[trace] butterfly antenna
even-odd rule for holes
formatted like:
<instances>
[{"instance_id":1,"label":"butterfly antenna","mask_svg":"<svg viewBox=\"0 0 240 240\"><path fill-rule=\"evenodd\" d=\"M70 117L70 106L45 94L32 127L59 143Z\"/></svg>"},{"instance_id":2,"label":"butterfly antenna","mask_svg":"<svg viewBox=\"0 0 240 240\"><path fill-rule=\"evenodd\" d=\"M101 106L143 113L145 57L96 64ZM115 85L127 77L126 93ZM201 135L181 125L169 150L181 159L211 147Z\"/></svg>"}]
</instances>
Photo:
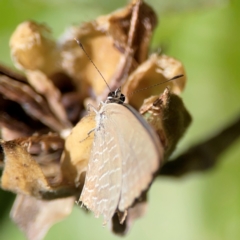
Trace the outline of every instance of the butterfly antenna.
<instances>
[{"instance_id":1,"label":"butterfly antenna","mask_svg":"<svg viewBox=\"0 0 240 240\"><path fill-rule=\"evenodd\" d=\"M74 39L77 43L82 49L83 51L86 55L89 60L93 65L100 75L106 84L110 92L112 91L106 80L100 71L90 57L84 48L82 44L78 39L74 38Z\"/></svg>"},{"instance_id":2,"label":"butterfly antenna","mask_svg":"<svg viewBox=\"0 0 240 240\"><path fill-rule=\"evenodd\" d=\"M130 96L138 92L142 91L155 87L169 82L182 77L185 75L181 74L178 74L180 75L177 75L170 79L160 83L158 83L148 87L139 89L134 91L130 94Z\"/></svg>"}]
</instances>

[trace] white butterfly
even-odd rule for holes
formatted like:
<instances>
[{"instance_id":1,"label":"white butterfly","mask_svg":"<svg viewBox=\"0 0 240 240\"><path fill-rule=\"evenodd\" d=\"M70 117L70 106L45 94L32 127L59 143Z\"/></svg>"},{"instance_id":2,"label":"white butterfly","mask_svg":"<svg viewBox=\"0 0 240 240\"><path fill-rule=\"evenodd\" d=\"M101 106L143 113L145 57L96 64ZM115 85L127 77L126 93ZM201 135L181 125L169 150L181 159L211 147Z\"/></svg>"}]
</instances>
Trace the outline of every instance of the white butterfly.
<instances>
[{"instance_id":1,"label":"white butterfly","mask_svg":"<svg viewBox=\"0 0 240 240\"><path fill-rule=\"evenodd\" d=\"M109 221L117 210L124 212L133 204L134 200L140 196L143 191L147 189L152 180L154 173L158 170L160 163L163 158L163 148L157 135L151 127L139 113L129 105L124 103L125 97L118 88L116 91L110 93L106 102L101 103L100 110L92 109L96 114L96 127L94 130L94 139L83 190L80 197L80 201L89 209L93 211L96 217L102 214L105 223Z\"/></svg>"}]
</instances>

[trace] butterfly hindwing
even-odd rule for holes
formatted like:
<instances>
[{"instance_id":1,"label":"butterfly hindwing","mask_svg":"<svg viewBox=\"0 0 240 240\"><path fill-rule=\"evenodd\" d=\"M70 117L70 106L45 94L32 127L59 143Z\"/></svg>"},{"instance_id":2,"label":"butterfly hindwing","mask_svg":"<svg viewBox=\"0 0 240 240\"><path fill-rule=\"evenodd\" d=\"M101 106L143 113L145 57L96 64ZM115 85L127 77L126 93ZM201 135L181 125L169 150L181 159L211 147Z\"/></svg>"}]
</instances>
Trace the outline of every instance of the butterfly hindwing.
<instances>
[{"instance_id":1,"label":"butterfly hindwing","mask_svg":"<svg viewBox=\"0 0 240 240\"><path fill-rule=\"evenodd\" d=\"M103 215L105 222L108 222L114 214L118 204L120 195L121 187L122 164L121 163L122 156L121 155L119 143L116 141L118 140L114 135L114 126L108 126L107 118L102 117L97 124L94 134L94 139L90 158L83 190L80 199L86 207L93 211L96 217Z\"/></svg>"}]
</instances>

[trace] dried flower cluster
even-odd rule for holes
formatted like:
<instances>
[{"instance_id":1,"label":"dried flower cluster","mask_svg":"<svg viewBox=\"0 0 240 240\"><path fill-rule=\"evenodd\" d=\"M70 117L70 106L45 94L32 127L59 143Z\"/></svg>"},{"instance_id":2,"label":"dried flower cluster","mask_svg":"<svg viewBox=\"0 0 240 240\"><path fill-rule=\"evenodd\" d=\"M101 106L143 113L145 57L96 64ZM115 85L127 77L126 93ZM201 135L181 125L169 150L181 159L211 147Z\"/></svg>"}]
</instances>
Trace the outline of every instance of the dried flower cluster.
<instances>
[{"instance_id":1,"label":"dried flower cluster","mask_svg":"<svg viewBox=\"0 0 240 240\"><path fill-rule=\"evenodd\" d=\"M109 90L99 74L74 39L80 40L92 60L99 69L112 89L122 86L122 92L126 95L128 103L138 110L156 131L164 147L166 161L191 122L191 118L178 94L184 89L186 79L184 69L180 62L168 56L156 54L148 55L149 45L154 28L157 23L157 18L151 7L141 1L134 0L126 7L106 16L101 16L94 21L71 27L56 41L52 39L50 30L47 26L30 21L21 23L12 35L10 42L11 53L15 66L24 72L24 77L2 66L0 68L0 108L1 146L2 150L0 165L3 169L1 181L1 188L16 193L17 197L11 212L12 219L26 234L29 239L42 239L49 228L53 224L69 215L74 204L78 200L82 189L93 140L93 136L86 138L87 134L95 125L95 119L93 115L87 115L87 103L97 106L100 100L105 100ZM112 230L119 234L125 234L134 220L144 214L146 203L146 191L128 210L127 218L123 225L119 224L118 216L114 216L112 220ZM165 81L179 74L184 74L184 77L175 80L155 87L150 87ZM137 90L147 88L144 92Z\"/></svg>"}]
</instances>

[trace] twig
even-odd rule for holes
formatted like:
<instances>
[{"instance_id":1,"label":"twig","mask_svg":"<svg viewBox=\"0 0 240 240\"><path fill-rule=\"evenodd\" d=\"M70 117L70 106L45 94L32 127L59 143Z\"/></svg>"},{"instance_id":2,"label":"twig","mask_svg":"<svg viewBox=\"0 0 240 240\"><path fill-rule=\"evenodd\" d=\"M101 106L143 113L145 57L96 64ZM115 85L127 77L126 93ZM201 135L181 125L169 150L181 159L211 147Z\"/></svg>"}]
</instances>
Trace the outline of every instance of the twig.
<instances>
[{"instance_id":1,"label":"twig","mask_svg":"<svg viewBox=\"0 0 240 240\"><path fill-rule=\"evenodd\" d=\"M1 63L0 64L0 75L7 76L12 79L22 82L27 83L27 81L26 77L7 67Z\"/></svg>"},{"instance_id":2,"label":"twig","mask_svg":"<svg viewBox=\"0 0 240 240\"><path fill-rule=\"evenodd\" d=\"M163 176L171 176L180 177L186 174L193 172L200 171L204 171L210 169L216 165L220 159L219 156L232 145L235 140L240 137L240 117L235 121L235 122L228 126L215 136L191 148L181 155L174 160L168 162L163 166L158 175Z\"/></svg>"}]
</instances>

